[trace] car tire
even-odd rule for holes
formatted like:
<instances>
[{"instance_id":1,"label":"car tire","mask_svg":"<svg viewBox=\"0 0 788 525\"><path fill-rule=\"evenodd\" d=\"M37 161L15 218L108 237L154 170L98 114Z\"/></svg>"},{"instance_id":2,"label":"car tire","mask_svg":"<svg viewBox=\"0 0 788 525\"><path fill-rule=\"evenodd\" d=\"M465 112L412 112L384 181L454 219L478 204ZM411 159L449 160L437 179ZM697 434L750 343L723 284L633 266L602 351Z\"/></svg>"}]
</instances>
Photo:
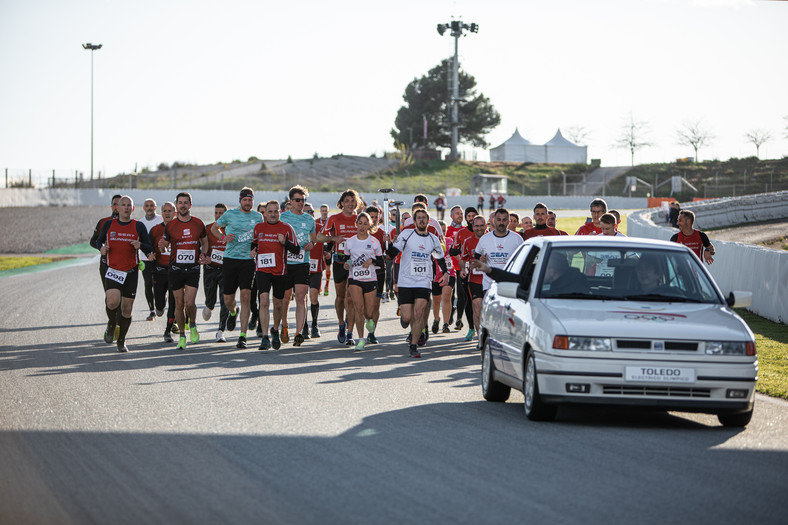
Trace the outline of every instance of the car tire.
<instances>
[{"instance_id":1,"label":"car tire","mask_svg":"<svg viewBox=\"0 0 788 525\"><path fill-rule=\"evenodd\" d=\"M524 409L526 417L530 420L535 421L551 421L555 418L558 406L545 404L542 400L539 391L537 373L533 351L529 350L527 354L523 379Z\"/></svg>"},{"instance_id":2,"label":"car tire","mask_svg":"<svg viewBox=\"0 0 788 525\"><path fill-rule=\"evenodd\" d=\"M485 400L492 402L504 402L510 397L511 388L494 380L494 364L492 360L490 344L488 335L485 340L482 352L482 375L481 379L482 389L482 393Z\"/></svg>"},{"instance_id":3,"label":"car tire","mask_svg":"<svg viewBox=\"0 0 788 525\"><path fill-rule=\"evenodd\" d=\"M743 413L725 414L718 414L717 416L720 423L725 427L745 427L751 420L753 413L752 409Z\"/></svg>"}]
</instances>

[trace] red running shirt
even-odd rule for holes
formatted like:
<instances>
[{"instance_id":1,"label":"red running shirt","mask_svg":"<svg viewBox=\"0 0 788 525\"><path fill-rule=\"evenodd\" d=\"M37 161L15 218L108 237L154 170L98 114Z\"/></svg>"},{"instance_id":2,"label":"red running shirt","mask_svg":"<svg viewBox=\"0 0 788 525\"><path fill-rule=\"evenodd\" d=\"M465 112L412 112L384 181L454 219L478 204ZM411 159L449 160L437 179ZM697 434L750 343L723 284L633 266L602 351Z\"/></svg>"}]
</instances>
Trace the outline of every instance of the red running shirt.
<instances>
[{"instance_id":1,"label":"red running shirt","mask_svg":"<svg viewBox=\"0 0 788 525\"><path fill-rule=\"evenodd\" d=\"M355 213L347 217L342 211L329 217L323 229L322 233L328 236L340 236L347 240L357 234L356 222L357 216ZM343 241L334 247L335 255L340 254L344 254L345 242Z\"/></svg>"},{"instance_id":2,"label":"red running shirt","mask_svg":"<svg viewBox=\"0 0 788 525\"><path fill-rule=\"evenodd\" d=\"M272 224L265 221L256 225L253 233L252 248L257 248L256 267L256 271L277 275L285 275L286 259L287 254L285 246L278 241L278 234L284 235L288 241L294 244L298 243L295 231L290 225L282 221Z\"/></svg>"},{"instance_id":3,"label":"red running shirt","mask_svg":"<svg viewBox=\"0 0 788 525\"><path fill-rule=\"evenodd\" d=\"M218 268L223 267L223 262L224 250L226 246L226 241L222 240L222 237L216 237L211 230L213 223L211 223L206 228L207 235L209 243L209 250L207 254L211 261L210 266Z\"/></svg>"},{"instance_id":4,"label":"red running shirt","mask_svg":"<svg viewBox=\"0 0 788 525\"><path fill-rule=\"evenodd\" d=\"M137 221L132 219L129 223L122 224L117 220L112 220L107 231L106 238L106 243L109 247L109 251L107 255L107 263L110 268L122 271L127 272L137 266L138 262L138 250L131 245L131 241L140 241L141 239L137 226Z\"/></svg>"},{"instance_id":5,"label":"red running shirt","mask_svg":"<svg viewBox=\"0 0 788 525\"><path fill-rule=\"evenodd\" d=\"M602 231L601 227L594 226L593 222L589 222L580 227L577 231L575 235L596 235L601 233Z\"/></svg>"},{"instance_id":6,"label":"red running shirt","mask_svg":"<svg viewBox=\"0 0 788 525\"><path fill-rule=\"evenodd\" d=\"M205 225L201 219L194 217L190 217L188 221L183 221L178 218L171 220L165 228L164 238L170 242L170 265L178 269L191 269L195 267L199 267L200 239L207 236Z\"/></svg>"},{"instance_id":7,"label":"red running shirt","mask_svg":"<svg viewBox=\"0 0 788 525\"><path fill-rule=\"evenodd\" d=\"M460 258L462 259L462 264L468 263L473 259L475 259L475 249L480 239L474 235L464 241ZM468 282L471 283L483 284L483 279L484 273L478 270L472 270L468 275Z\"/></svg>"},{"instance_id":8,"label":"red running shirt","mask_svg":"<svg viewBox=\"0 0 788 525\"><path fill-rule=\"evenodd\" d=\"M159 223L152 228L150 232L151 241L156 255L156 263L160 266L165 266L169 265L170 259L170 252L162 253L159 249L158 243L163 238L165 230L165 226L163 223Z\"/></svg>"}]
</instances>

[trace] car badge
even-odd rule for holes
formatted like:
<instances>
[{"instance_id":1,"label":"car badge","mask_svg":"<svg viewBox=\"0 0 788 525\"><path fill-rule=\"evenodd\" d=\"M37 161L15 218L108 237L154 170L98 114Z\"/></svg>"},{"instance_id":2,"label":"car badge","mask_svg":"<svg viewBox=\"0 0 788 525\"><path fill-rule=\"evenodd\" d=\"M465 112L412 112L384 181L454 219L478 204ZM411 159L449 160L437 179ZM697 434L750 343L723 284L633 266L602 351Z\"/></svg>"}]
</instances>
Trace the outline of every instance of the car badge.
<instances>
[{"instance_id":1,"label":"car badge","mask_svg":"<svg viewBox=\"0 0 788 525\"><path fill-rule=\"evenodd\" d=\"M660 351L664 351L664 342L660 341L655 341L654 344L654 350Z\"/></svg>"}]
</instances>

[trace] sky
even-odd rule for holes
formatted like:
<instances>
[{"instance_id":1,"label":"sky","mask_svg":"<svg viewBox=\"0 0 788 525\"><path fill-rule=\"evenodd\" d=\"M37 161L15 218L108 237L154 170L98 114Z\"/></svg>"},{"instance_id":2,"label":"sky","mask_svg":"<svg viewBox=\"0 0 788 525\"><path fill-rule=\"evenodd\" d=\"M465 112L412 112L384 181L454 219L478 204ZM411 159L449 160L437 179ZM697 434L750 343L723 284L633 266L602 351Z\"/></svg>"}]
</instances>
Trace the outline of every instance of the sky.
<instances>
[{"instance_id":1,"label":"sky","mask_svg":"<svg viewBox=\"0 0 788 525\"><path fill-rule=\"evenodd\" d=\"M629 165L630 152L614 145L629 117L646 125L641 137L654 145L636 151L635 162L665 162L695 154L691 148L677 144L676 130L697 121L715 137L699 153L700 160L752 156L756 149L744 136L751 130L767 130L773 138L761 147L761 159L788 156L788 68L784 59L788 54L788 2L745 0L419 0L381 1L355 0L282 2L229 0L217 1L0 0L0 169L8 169L10 178L33 169L34 178L91 171L91 52L81 48L84 42L104 45L93 53L94 172L112 175L174 162L205 164L257 157L261 159L304 158L342 154L368 156L394 150L390 133L407 84L453 54L454 38L437 33L435 25L456 19L479 24L479 31L459 40L460 67L477 79L477 87L501 113L501 124L487 136L492 148L509 138L515 129L536 145L548 141L558 129L582 128L587 131L588 158L599 158L604 166ZM488 150L459 146L468 159L489 160Z\"/></svg>"}]
</instances>

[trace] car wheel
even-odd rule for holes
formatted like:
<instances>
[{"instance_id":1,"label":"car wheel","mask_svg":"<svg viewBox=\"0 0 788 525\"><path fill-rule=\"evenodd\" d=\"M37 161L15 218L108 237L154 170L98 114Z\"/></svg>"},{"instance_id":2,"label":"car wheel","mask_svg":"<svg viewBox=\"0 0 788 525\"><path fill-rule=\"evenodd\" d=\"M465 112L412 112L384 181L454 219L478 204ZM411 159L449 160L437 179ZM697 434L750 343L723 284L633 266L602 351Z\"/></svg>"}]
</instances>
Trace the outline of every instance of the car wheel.
<instances>
[{"instance_id":1,"label":"car wheel","mask_svg":"<svg viewBox=\"0 0 788 525\"><path fill-rule=\"evenodd\" d=\"M503 384L493 380L494 366L492 359L490 345L488 335L485 339L482 354L482 375L481 379L483 396L487 401L496 402L502 402L507 400L510 395L511 388Z\"/></svg>"},{"instance_id":2,"label":"car wheel","mask_svg":"<svg viewBox=\"0 0 788 525\"><path fill-rule=\"evenodd\" d=\"M745 427L751 420L753 413L752 409L746 412L731 414L718 414L718 419L721 424L726 427Z\"/></svg>"},{"instance_id":3,"label":"car wheel","mask_svg":"<svg viewBox=\"0 0 788 525\"><path fill-rule=\"evenodd\" d=\"M539 393L537 373L533 351L529 350L527 355L523 383L523 393L525 398L524 407L525 413L527 418L534 421L550 421L555 418L558 406L545 404L542 400Z\"/></svg>"}]
</instances>

